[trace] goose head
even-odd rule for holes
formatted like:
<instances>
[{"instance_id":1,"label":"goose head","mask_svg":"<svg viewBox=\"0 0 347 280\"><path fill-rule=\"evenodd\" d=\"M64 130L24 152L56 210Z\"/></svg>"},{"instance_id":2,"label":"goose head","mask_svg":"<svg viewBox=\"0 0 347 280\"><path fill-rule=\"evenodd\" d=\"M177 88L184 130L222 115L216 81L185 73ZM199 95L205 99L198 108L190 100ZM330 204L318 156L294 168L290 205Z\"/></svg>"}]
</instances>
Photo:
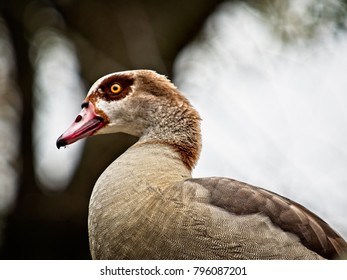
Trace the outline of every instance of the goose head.
<instances>
[{"instance_id":1,"label":"goose head","mask_svg":"<svg viewBox=\"0 0 347 280\"><path fill-rule=\"evenodd\" d=\"M109 74L99 79L91 87L82 105L82 110L71 125L58 139L56 143L58 148L71 144L83 138L93 135L122 132L139 137L141 141L154 141L171 145L180 153L185 164L191 169L197 160L200 152L200 118L198 114L188 101L166 77L150 70L134 70Z\"/></svg>"}]
</instances>

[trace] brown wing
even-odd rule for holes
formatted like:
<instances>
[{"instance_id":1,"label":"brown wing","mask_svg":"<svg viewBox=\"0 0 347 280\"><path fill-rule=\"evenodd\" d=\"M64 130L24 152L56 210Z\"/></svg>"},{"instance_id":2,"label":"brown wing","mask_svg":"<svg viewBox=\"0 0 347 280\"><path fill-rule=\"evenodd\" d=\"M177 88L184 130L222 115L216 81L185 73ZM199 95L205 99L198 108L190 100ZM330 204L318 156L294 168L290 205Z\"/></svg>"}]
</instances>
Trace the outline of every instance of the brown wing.
<instances>
[{"instance_id":1,"label":"brown wing","mask_svg":"<svg viewBox=\"0 0 347 280\"><path fill-rule=\"evenodd\" d=\"M316 215L301 205L291 200L264 189L231 179L218 177L210 177L212 178L189 179L188 181L194 182L199 184L210 191L210 203L238 215L244 215L248 214L261 213L268 216L273 223L285 231L293 233L297 235L305 246L325 258L330 259L341 257L347 252L347 242L325 222Z\"/></svg>"}]
</instances>

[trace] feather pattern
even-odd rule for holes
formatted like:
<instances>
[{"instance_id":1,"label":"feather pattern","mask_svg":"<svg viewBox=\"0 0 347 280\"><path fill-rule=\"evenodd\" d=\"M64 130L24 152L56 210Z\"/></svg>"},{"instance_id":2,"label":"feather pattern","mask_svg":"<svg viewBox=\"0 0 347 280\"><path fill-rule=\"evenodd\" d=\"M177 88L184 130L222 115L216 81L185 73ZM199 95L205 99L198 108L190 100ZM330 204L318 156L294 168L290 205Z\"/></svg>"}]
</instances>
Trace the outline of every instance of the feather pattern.
<instances>
[{"instance_id":1,"label":"feather pattern","mask_svg":"<svg viewBox=\"0 0 347 280\"><path fill-rule=\"evenodd\" d=\"M273 223L284 231L293 233L297 235L305 246L322 256L329 259L339 257L342 253L347 251L347 244L341 236L332 229L329 225L316 215L303 206L289 199L267 190L228 178L212 177L211 178L189 179L189 181L197 183L210 191L210 203L238 215L245 215L257 213L268 216Z\"/></svg>"}]
</instances>

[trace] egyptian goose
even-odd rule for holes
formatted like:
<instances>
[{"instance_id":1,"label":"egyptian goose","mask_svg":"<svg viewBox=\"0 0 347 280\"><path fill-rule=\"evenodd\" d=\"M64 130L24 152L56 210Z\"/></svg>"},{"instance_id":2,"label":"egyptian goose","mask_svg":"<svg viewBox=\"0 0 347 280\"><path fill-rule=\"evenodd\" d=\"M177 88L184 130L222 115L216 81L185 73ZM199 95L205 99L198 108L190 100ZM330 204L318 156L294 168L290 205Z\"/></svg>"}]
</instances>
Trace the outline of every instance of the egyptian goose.
<instances>
[{"instance_id":1,"label":"egyptian goose","mask_svg":"<svg viewBox=\"0 0 347 280\"><path fill-rule=\"evenodd\" d=\"M338 258L347 251L347 242L326 223L316 215L297 203L270 191L231 179L214 177L195 179L191 178L191 172L198 159L201 147L200 124L200 116L189 102L167 78L149 70L135 70L109 74L96 81L82 104L82 110L73 123L57 140L57 148L65 146L85 137L98 134L122 132L137 136L139 140L109 166L97 180L90 199L88 224L91 254L94 259L307 259Z\"/></svg>"}]
</instances>

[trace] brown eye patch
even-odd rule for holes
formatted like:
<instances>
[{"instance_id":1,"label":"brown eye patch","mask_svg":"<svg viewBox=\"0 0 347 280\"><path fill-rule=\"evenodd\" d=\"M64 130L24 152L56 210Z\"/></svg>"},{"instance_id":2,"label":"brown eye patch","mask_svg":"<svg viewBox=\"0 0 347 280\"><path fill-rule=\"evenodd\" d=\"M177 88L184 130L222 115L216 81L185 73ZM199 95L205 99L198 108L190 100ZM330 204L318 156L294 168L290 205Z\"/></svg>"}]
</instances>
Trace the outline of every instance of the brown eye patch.
<instances>
[{"instance_id":1,"label":"brown eye patch","mask_svg":"<svg viewBox=\"0 0 347 280\"><path fill-rule=\"evenodd\" d=\"M128 75L116 74L107 78L103 81L101 85L102 89L105 93L103 97L105 99L109 101L118 100L123 98L128 95L131 90L131 85L133 85L134 79Z\"/></svg>"},{"instance_id":2,"label":"brown eye patch","mask_svg":"<svg viewBox=\"0 0 347 280\"><path fill-rule=\"evenodd\" d=\"M127 96L131 91L131 87L134 83L134 79L131 75L127 74L116 74L109 76L103 80L102 80L98 88L91 94L87 97L87 101L90 101L98 99L102 99L109 102L119 100Z\"/></svg>"}]
</instances>

